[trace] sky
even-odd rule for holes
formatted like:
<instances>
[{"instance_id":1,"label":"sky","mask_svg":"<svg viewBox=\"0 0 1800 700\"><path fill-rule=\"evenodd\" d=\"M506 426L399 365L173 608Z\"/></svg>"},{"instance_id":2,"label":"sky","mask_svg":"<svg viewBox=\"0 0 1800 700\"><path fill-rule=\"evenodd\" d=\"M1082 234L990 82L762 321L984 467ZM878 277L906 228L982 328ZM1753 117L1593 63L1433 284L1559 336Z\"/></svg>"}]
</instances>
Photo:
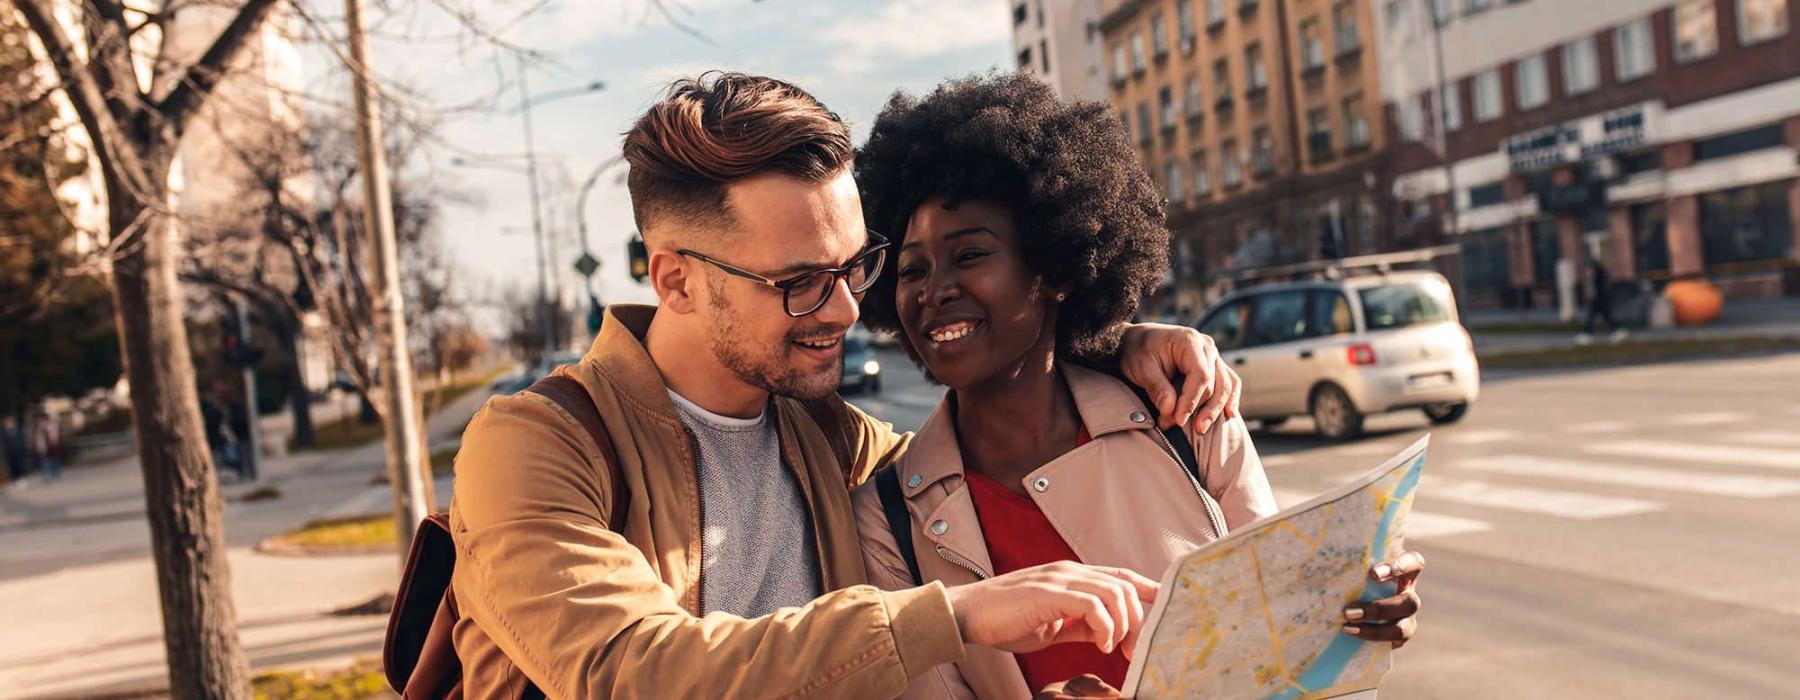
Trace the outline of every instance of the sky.
<instances>
[{"instance_id":1,"label":"sky","mask_svg":"<svg viewBox=\"0 0 1800 700\"><path fill-rule=\"evenodd\" d=\"M582 288L572 264L580 252L574 219L574 189L598 166L619 156L623 131L674 79L712 69L728 69L780 77L806 88L849 122L859 144L880 108L897 88L919 94L943 80L1006 65L1011 54L1009 3L1002 0L676 0L668 5L681 22L705 37L700 39L670 24L644 0L555 0L510 28L507 20L533 3L486 0L468 6L480 10L480 24L513 43L545 53L549 62L529 69L529 87L535 96L604 80L605 90L538 104L532 111L545 205L545 225L558 239L556 267L571 298ZM520 116L498 110L484 110L452 117L437 128L442 142L419 167L460 196L444 210L440 229L449 257L470 296L494 298L506 292L535 295L537 272L527 180L514 161L488 165L470 164L468 154L521 154L526 150ZM502 86L516 86L516 64L485 47L384 39L390 35L443 36L455 25L443 17L419 17L440 1L410 17L392 18L376 29L373 63L377 74L421 93L422 101L448 106L493 95ZM602 265L594 284L602 302L654 301L651 291L628 278L625 251L633 226L621 165L603 175L585 203L591 244ZM508 107L518 104L515 90L500 99Z\"/></svg>"}]
</instances>

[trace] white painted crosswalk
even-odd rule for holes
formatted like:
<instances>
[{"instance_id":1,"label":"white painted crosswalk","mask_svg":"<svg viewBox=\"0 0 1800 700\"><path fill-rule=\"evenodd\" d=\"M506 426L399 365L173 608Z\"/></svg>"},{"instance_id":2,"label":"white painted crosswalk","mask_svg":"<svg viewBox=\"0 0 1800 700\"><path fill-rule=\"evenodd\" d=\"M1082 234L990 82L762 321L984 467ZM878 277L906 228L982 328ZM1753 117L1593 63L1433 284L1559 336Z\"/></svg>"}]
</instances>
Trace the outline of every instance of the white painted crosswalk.
<instances>
[{"instance_id":1,"label":"white painted crosswalk","mask_svg":"<svg viewBox=\"0 0 1800 700\"><path fill-rule=\"evenodd\" d=\"M1776 498L1800 494L1800 479L1642 467L1610 463L1524 455L1501 455L1459 460L1452 466L1497 474L1587 482L1666 491L1757 499Z\"/></svg>"},{"instance_id":2,"label":"white painted crosswalk","mask_svg":"<svg viewBox=\"0 0 1800 700\"><path fill-rule=\"evenodd\" d=\"M1753 466L1800 470L1800 451L1728 445L1704 444L1651 440L1632 440L1583 445L1581 450L1588 453L1615 456L1626 456L1690 462L1697 465L1727 467Z\"/></svg>"},{"instance_id":3,"label":"white painted crosswalk","mask_svg":"<svg viewBox=\"0 0 1800 700\"><path fill-rule=\"evenodd\" d=\"M1666 509L1666 504L1652 500L1592 494L1580 492L1496 484L1483 481L1455 481L1427 477L1420 489L1420 498L1430 502L1439 500L1491 509L1537 514L1582 521L1595 520L1646 513Z\"/></svg>"},{"instance_id":4,"label":"white painted crosswalk","mask_svg":"<svg viewBox=\"0 0 1800 700\"><path fill-rule=\"evenodd\" d=\"M1747 414L1734 412L1706 412L1702 413L1679 414L1670 417L1669 422L1674 425L1691 427L1721 425L1736 423L1743 423L1752 421L1753 417Z\"/></svg>"},{"instance_id":5,"label":"white painted crosswalk","mask_svg":"<svg viewBox=\"0 0 1800 700\"><path fill-rule=\"evenodd\" d=\"M1733 443L1785 447L1800 448L1800 429L1790 432L1766 431L1760 431L1736 433L1727 437L1727 441Z\"/></svg>"}]
</instances>

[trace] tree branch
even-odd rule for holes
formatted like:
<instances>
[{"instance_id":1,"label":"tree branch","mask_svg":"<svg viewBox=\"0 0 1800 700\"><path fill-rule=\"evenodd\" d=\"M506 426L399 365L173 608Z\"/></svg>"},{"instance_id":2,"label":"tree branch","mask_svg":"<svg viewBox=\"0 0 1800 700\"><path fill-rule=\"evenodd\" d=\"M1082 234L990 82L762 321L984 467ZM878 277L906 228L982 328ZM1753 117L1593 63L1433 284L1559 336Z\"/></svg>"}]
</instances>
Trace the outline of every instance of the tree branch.
<instances>
[{"instance_id":1,"label":"tree branch","mask_svg":"<svg viewBox=\"0 0 1800 700\"><path fill-rule=\"evenodd\" d=\"M115 174L134 185L143 185L139 156L109 108L104 90L85 64L75 64L77 52L72 41L56 18L48 0L15 0L14 4L34 34L45 47L45 51L57 74L59 81L87 132L105 172Z\"/></svg>"},{"instance_id":2,"label":"tree branch","mask_svg":"<svg viewBox=\"0 0 1800 700\"><path fill-rule=\"evenodd\" d=\"M181 133L198 109L224 76L227 65L235 59L255 34L279 0L246 0L235 17L197 62L186 69L167 96L158 100L157 109L175 134ZM44 0L25 0L33 3Z\"/></svg>"}]
</instances>

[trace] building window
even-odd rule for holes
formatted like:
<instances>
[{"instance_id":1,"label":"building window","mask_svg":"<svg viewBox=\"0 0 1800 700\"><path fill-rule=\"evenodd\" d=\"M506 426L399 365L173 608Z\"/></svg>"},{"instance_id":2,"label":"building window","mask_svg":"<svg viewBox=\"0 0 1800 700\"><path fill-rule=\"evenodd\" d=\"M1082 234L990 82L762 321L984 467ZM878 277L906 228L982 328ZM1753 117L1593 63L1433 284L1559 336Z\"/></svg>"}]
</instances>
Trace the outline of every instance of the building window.
<instances>
[{"instance_id":1,"label":"building window","mask_svg":"<svg viewBox=\"0 0 1800 700\"><path fill-rule=\"evenodd\" d=\"M1253 132L1253 148L1251 158L1253 172L1258 176L1266 176L1272 174L1275 169L1274 144L1271 130L1266 127L1257 127Z\"/></svg>"},{"instance_id":2,"label":"building window","mask_svg":"<svg viewBox=\"0 0 1800 700\"><path fill-rule=\"evenodd\" d=\"M1364 114L1363 99L1360 95L1344 99L1342 104L1343 120L1345 131L1345 148L1354 148L1368 145L1370 141L1370 135L1366 118Z\"/></svg>"},{"instance_id":3,"label":"building window","mask_svg":"<svg viewBox=\"0 0 1800 700\"><path fill-rule=\"evenodd\" d=\"M1738 7L1740 45L1748 45L1772 39L1786 34L1788 29L1788 4L1786 0L1739 0Z\"/></svg>"},{"instance_id":4,"label":"building window","mask_svg":"<svg viewBox=\"0 0 1800 700\"><path fill-rule=\"evenodd\" d=\"M1242 184L1243 180L1241 153L1235 140L1229 139L1222 143L1221 149L1222 167L1222 179L1225 187L1235 187Z\"/></svg>"},{"instance_id":5,"label":"building window","mask_svg":"<svg viewBox=\"0 0 1800 700\"><path fill-rule=\"evenodd\" d=\"M1360 49L1360 40L1357 23L1356 8L1351 2L1338 2L1333 7L1334 37L1337 53L1341 55L1350 53Z\"/></svg>"},{"instance_id":6,"label":"building window","mask_svg":"<svg viewBox=\"0 0 1800 700\"><path fill-rule=\"evenodd\" d=\"M1045 14L1043 8L1043 4L1042 0L1038 0L1035 4L1036 14L1036 24L1041 30L1046 24Z\"/></svg>"},{"instance_id":7,"label":"building window","mask_svg":"<svg viewBox=\"0 0 1800 700\"><path fill-rule=\"evenodd\" d=\"M1765 149L1782 147L1785 142L1782 124L1777 123L1736 132L1697 141L1693 145L1693 157L1695 162L1700 162L1719 159Z\"/></svg>"},{"instance_id":8,"label":"building window","mask_svg":"<svg viewBox=\"0 0 1800 700\"><path fill-rule=\"evenodd\" d=\"M1214 64L1214 70L1215 92L1220 103L1228 105L1231 101L1233 93L1231 85L1229 68L1227 58L1218 58Z\"/></svg>"},{"instance_id":9,"label":"building window","mask_svg":"<svg viewBox=\"0 0 1800 700\"><path fill-rule=\"evenodd\" d=\"M1113 77L1115 81L1123 81L1129 74L1128 61L1125 45L1118 45L1113 47Z\"/></svg>"},{"instance_id":10,"label":"building window","mask_svg":"<svg viewBox=\"0 0 1800 700\"><path fill-rule=\"evenodd\" d=\"M1267 86L1267 74L1260 45L1256 43L1252 43L1245 48L1247 91L1252 93L1265 90Z\"/></svg>"},{"instance_id":11,"label":"building window","mask_svg":"<svg viewBox=\"0 0 1800 700\"><path fill-rule=\"evenodd\" d=\"M1589 36L1562 46L1562 62L1565 93L1569 95L1577 95L1590 91L1598 86L1600 78L1595 37Z\"/></svg>"},{"instance_id":12,"label":"building window","mask_svg":"<svg viewBox=\"0 0 1800 700\"><path fill-rule=\"evenodd\" d=\"M1225 0L1207 0L1206 5L1206 17L1209 27L1215 27L1223 24L1226 16Z\"/></svg>"},{"instance_id":13,"label":"building window","mask_svg":"<svg viewBox=\"0 0 1800 700\"><path fill-rule=\"evenodd\" d=\"M1757 186L1718 191L1701 195L1699 199L1699 224L1704 261L1707 265L1764 260L1782 260L1792 257L1793 235L1788 182L1777 182Z\"/></svg>"},{"instance_id":14,"label":"building window","mask_svg":"<svg viewBox=\"0 0 1800 700\"><path fill-rule=\"evenodd\" d=\"M1308 143L1308 149L1313 160L1317 161L1329 156L1332 152L1330 114L1328 109L1323 107L1310 110L1307 115Z\"/></svg>"},{"instance_id":15,"label":"building window","mask_svg":"<svg viewBox=\"0 0 1800 700\"><path fill-rule=\"evenodd\" d=\"M1519 60L1515 65L1515 88L1517 95L1517 105L1522 110L1529 110L1546 104L1549 98L1546 63L1543 54L1535 54Z\"/></svg>"},{"instance_id":16,"label":"building window","mask_svg":"<svg viewBox=\"0 0 1800 700\"><path fill-rule=\"evenodd\" d=\"M1301 62L1303 70L1310 70L1322 67L1324 63L1324 49L1317 17L1304 19L1299 25L1301 41Z\"/></svg>"},{"instance_id":17,"label":"building window","mask_svg":"<svg viewBox=\"0 0 1800 700\"><path fill-rule=\"evenodd\" d=\"M1410 0L1389 0L1386 6L1388 31L1394 39L1402 41L1409 39L1412 33L1412 16Z\"/></svg>"},{"instance_id":18,"label":"building window","mask_svg":"<svg viewBox=\"0 0 1800 700\"><path fill-rule=\"evenodd\" d=\"M1177 111L1174 103L1172 87L1164 86L1158 90L1159 122L1162 129L1170 130L1175 128Z\"/></svg>"},{"instance_id":19,"label":"building window","mask_svg":"<svg viewBox=\"0 0 1800 700\"><path fill-rule=\"evenodd\" d=\"M1140 144L1147 145L1151 143L1152 137L1152 126L1149 105L1147 102L1140 102L1137 106L1138 136Z\"/></svg>"},{"instance_id":20,"label":"building window","mask_svg":"<svg viewBox=\"0 0 1800 700\"><path fill-rule=\"evenodd\" d=\"M1674 7L1672 27L1675 59L1679 64L1707 58L1717 52L1716 12L1713 0L1684 0Z\"/></svg>"},{"instance_id":21,"label":"building window","mask_svg":"<svg viewBox=\"0 0 1800 700\"><path fill-rule=\"evenodd\" d=\"M1039 54L1041 67L1044 74L1047 75L1051 72L1050 61L1050 53L1047 46L1047 39L1041 39L1039 46Z\"/></svg>"},{"instance_id":22,"label":"building window","mask_svg":"<svg viewBox=\"0 0 1800 700\"><path fill-rule=\"evenodd\" d=\"M1209 195L1212 189L1206 151L1202 150L1194 153L1191 160L1191 167L1193 178L1193 188L1196 195L1202 197Z\"/></svg>"},{"instance_id":23,"label":"building window","mask_svg":"<svg viewBox=\"0 0 1800 700\"><path fill-rule=\"evenodd\" d=\"M1178 31L1182 40L1190 40L1196 33L1191 0L1177 0Z\"/></svg>"},{"instance_id":24,"label":"building window","mask_svg":"<svg viewBox=\"0 0 1800 700\"><path fill-rule=\"evenodd\" d=\"M1129 112L1122 106L1119 110L1119 116L1122 129L1129 144L1132 131Z\"/></svg>"},{"instance_id":25,"label":"building window","mask_svg":"<svg viewBox=\"0 0 1800 700\"><path fill-rule=\"evenodd\" d=\"M1199 118L1203 113L1201 80L1199 74L1195 73L1186 76L1184 86L1184 104L1186 116L1190 119Z\"/></svg>"},{"instance_id":26,"label":"building window","mask_svg":"<svg viewBox=\"0 0 1800 700\"><path fill-rule=\"evenodd\" d=\"M1467 0L1465 7L1465 15L1473 15L1482 12L1494 6L1496 0Z\"/></svg>"},{"instance_id":27,"label":"building window","mask_svg":"<svg viewBox=\"0 0 1800 700\"><path fill-rule=\"evenodd\" d=\"M1636 276L1641 277L1667 272L1671 264L1667 241L1667 221L1665 204L1659 202L1632 206L1629 213L1632 230L1633 254Z\"/></svg>"},{"instance_id":28,"label":"building window","mask_svg":"<svg viewBox=\"0 0 1800 700\"><path fill-rule=\"evenodd\" d=\"M1529 228L1530 240L1533 256L1533 269L1536 287L1554 287L1557 263L1562 257L1562 251L1557 220L1553 218L1544 218L1531 221Z\"/></svg>"},{"instance_id":29,"label":"building window","mask_svg":"<svg viewBox=\"0 0 1800 700\"><path fill-rule=\"evenodd\" d=\"M1478 124L1496 119L1503 113L1503 102L1501 78L1499 69L1492 69L1476 76L1474 80L1473 99L1474 118Z\"/></svg>"},{"instance_id":30,"label":"building window","mask_svg":"<svg viewBox=\"0 0 1800 700\"><path fill-rule=\"evenodd\" d=\"M1423 102L1423 94L1415 94L1402 99L1396 106L1396 125L1402 141L1411 142L1423 140L1425 134Z\"/></svg>"},{"instance_id":31,"label":"building window","mask_svg":"<svg viewBox=\"0 0 1800 700\"><path fill-rule=\"evenodd\" d=\"M1431 0L1433 12L1433 19L1437 26L1441 27L1446 25L1456 17L1455 0Z\"/></svg>"},{"instance_id":32,"label":"building window","mask_svg":"<svg viewBox=\"0 0 1800 700\"><path fill-rule=\"evenodd\" d=\"M1507 228L1497 227L1470 232L1462 241L1459 259L1465 290L1496 295L1501 294L1512 287L1511 270L1512 253Z\"/></svg>"},{"instance_id":33,"label":"building window","mask_svg":"<svg viewBox=\"0 0 1800 700\"><path fill-rule=\"evenodd\" d=\"M1032 47L1028 46L1018 52L1017 57L1018 67L1022 70L1029 70L1032 66L1032 58L1033 52Z\"/></svg>"},{"instance_id":34,"label":"building window","mask_svg":"<svg viewBox=\"0 0 1800 700\"><path fill-rule=\"evenodd\" d=\"M1497 181L1469 188L1468 193L1468 208L1473 209L1504 203L1505 199L1504 181Z\"/></svg>"},{"instance_id":35,"label":"building window","mask_svg":"<svg viewBox=\"0 0 1800 700\"><path fill-rule=\"evenodd\" d=\"M1167 35L1163 16L1161 12L1157 12L1150 15L1149 22L1149 28L1154 56L1160 59L1168 54Z\"/></svg>"},{"instance_id":36,"label":"building window","mask_svg":"<svg viewBox=\"0 0 1800 700\"><path fill-rule=\"evenodd\" d=\"M1133 32L1130 37L1130 46L1132 66L1134 74L1141 73L1145 70L1146 64L1146 59L1144 51L1143 36L1139 33Z\"/></svg>"},{"instance_id":37,"label":"building window","mask_svg":"<svg viewBox=\"0 0 1800 700\"><path fill-rule=\"evenodd\" d=\"M1651 73L1655 70L1656 62L1651 32L1651 24L1649 16L1620 26L1614 30L1615 65L1616 79L1621 82L1634 79Z\"/></svg>"},{"instance_id":38,"label":"building window","mask_svg":"<svg viewBox=\"0 0 1800 700\"><path fill-rule=\"evenodd\" d=\"M1445 83L1443 90L1440 95L1438 118L1441 122L1445 133L1461 128L1463 121L1459 85L1456 81L1452 80Z\"/></svg>"},{"instance_id":39,"label":"building window","mask_svg":"<svg viewBox=\"0 0 1800 700\"><path fill-rule=\"evenodd\" d=\"M1028 11L1026 3L1020 3L1014 6L1013 11L1015 26L1022 26L1028 21Z\"/></svg>"},{"instance_id":40,"label":"building window","mask_svg":"<svg viewBox=\"0 0 1800 700\"><path fill-rule=\"evenodd\" d=\"M1165 177L1166 195L1171 205L1185 202L1184 181L1179 162L1173 158L1165 162Z\"/></svg>"}]
</instances>

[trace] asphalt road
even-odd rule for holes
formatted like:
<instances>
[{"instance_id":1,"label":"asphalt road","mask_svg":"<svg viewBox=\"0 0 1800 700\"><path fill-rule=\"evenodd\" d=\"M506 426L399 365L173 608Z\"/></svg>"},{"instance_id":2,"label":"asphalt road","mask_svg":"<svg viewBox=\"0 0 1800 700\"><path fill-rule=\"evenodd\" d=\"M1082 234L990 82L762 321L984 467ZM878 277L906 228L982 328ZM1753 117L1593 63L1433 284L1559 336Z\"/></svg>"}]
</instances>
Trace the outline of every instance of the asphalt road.
<instances>
[{"instance_id":1,"label":"asphalt road","mask_svg":"<svg viewBox=\"0 0 1800 700\"><path fill-rule=\"evenodd\" d=\"M1310 421L1298 418L1274 432L1257 434L1256 443L1280 502L1289 506L1352 478L1429 432L1432 438L1426 472L1408 527L1408 544L1428 556L1420 636L1401 653L1382 687L1383 698L1559 698L1570 697L1705 698L1796 697L1800 660L1800 396L1800 354L1577 371L1516 372L1486 376L1482 399L1460 424L1432 429L1417 412L1372 418L1368 436L1343 444L1312 437ZM941 396L896 355L885 357L884 393L850 400L907 430L922 422Z\"/></svg>"}]
</instances>

